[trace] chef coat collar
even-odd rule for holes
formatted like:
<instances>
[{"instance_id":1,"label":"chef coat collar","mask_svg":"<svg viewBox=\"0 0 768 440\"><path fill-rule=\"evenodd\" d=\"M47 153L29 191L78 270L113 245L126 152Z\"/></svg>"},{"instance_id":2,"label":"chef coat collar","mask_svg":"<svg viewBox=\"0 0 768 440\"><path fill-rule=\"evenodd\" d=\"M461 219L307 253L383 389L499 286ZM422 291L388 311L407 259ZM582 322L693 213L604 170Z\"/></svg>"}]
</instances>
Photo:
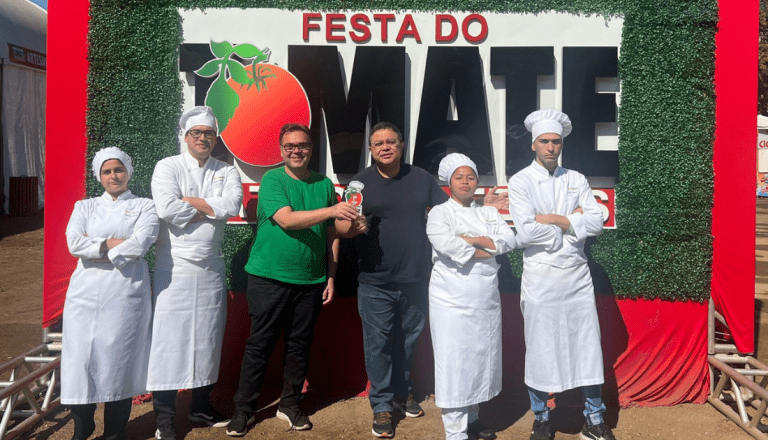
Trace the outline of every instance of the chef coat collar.
<instances>
[{"instance_id":1,"label":"chef coat collar","mask_svg":"<svg viewBox=\"0 0 768 440\"><path fill-rule=\"evenodd\" d=\"M189 168L200 168L199 163L195 158L191 156L188 151L185 151L182 155L186 164ZM208 165L212 158L212 156L209 156L202 168L204 168Z\"/></svg>"},{"instance_id":2,"label":"chef coat collar","mask_svg":"<svg viewBox=\"0 0 768 440\"><path fill-rule=\"evenodd\" d=\"M451 203L454 207L459 208L463 208L467 209L468 207L463 206L463 205L454 199L453 198L449 198L449 203ZM480 206L474 199L471 204L470 208L474 208Z\"/></svg>"},{"instance_id":3,"label":"chef coat collar","mask_svg":"<svg viewBox=\"0 0 768 440\"><path fill-rule=\"evenodd\" d=\"M533 165L533 169L539 173L544 175L550 177L549 171L541 165L534 159L532 163ZM557 177L565 173L565 169L558 165L555 169L551 176L553 177Z\"/></svg>"},{"instance_id":4,"label":"chef coat collar","mask_svg":"<svg viewBox=\"0 0 768 440\"><path fill-rule=\"evenodd\" d=\"M126 190L126 191L120 194L117 198L117 200L113 200L112 196L107 192L106 191L102 194L101 198L109 202L125 200L132 198L132 194L130 190Z\"/></svg>"}]
</instances>

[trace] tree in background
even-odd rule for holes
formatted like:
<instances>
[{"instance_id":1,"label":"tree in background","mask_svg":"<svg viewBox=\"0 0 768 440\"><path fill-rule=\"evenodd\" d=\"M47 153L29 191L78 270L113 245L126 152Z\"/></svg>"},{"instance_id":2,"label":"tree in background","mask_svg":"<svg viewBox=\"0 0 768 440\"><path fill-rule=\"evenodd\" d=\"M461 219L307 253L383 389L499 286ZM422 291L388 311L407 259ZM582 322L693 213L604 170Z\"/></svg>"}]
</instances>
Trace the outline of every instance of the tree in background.
<instances>
[{"instance_id":1,"label":"tree in background","mask_svg":"<svg viewBox=\"0 0 768 440\"><path fill-rule=\"evenodd\" d=\"M758 88L758 113L764 115L768 115L768 0L760 0L760 20L759 37L760 41L759 45Z\"/></svg>"}]
</instances>

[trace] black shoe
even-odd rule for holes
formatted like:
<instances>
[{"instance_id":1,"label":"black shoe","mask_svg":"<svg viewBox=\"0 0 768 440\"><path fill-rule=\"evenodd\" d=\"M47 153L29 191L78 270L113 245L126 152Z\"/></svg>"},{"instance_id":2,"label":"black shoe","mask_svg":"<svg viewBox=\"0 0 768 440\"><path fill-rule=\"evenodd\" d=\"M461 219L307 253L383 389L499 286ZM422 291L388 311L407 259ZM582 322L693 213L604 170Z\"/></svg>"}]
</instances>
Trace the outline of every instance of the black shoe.
<instances>
[{"instance_id":1,"label":"black shoe","mask_svg":"<svg viewBox=\"0 0 768 440\"><path fill-rule=\"evenodd\" d=\"M616 439L611 430L603 423L596 425L590 426L586 423L585 423L580 434L580 439L585 440L616 440Z\"/></svg>"},{"instance_id":2,"label":"black shoe","mask_svg":"<svg viewBox=\"0 0 768 440\"><path fill-rule=\"evenodd\" d=\"M535 420L532 429L530 440L551 440L552 437L549 420L541 421Z\"/></svg>"},{"instance_id":3,"label":"black shoe","mask_svg":"<svg viewBox=\"0 0 768 440\"><path fill-rule=\"evenodd\" d=\"M237 410L227 425L226 434L230 436L237 437L247 434L248 426L254 423L255 419L255 415L243 410Z\"/></svg>"},{"instance_id":4,"label":"black shoe","mask_svg":"<svg viewBox=\"0 0 768 440\"><path fill-rule=\"evenodd\" d=\"M313 426L309 418L305 415L297 408L293 409L279 408L276 413L276 417L287 422L290 424L289 430L294 431L299 431L310 430Z\"/></svg>"},{"instance_id":5,"label":"black shoe","mask_svg":"<svg viewBox=\"0 0 768 440\"><path fill-rule=\"evenodd\" d=\"M159 425L156 431L155 436L156 440L176 440L175 433L175 428L174 424L173 419L164 422L163 424Z\"/></svg>"},{"instance_id":6,"label":"black shoe","mask_svg":"<svg viewBox=\"0 0 768 440\"><path fill-rule=\"evenodd\" d=\"M472 435L482 440L494 440L497 438L496 433L492 430L485 427L479 420L476 420L471 423L468 426L467 432Z\"/></svg>"},{"instance_id":7,"label":"black shoe","mask_svg":"<svg viewBox=\"0 0 768 440\"><path fill-rule=\"evenodd\" d=\"M404 414L408 417L412 417L413 418L423 416L424 412L422 408L413 398L412 394L408 394L408 396L404 400L398 399L394 399L393 402L394 409Z\"/></svg>"},{"instance_id":8,"label":"black shoe","mask_svg":"<svg viewBox=\"0 0 768 440\"><path fill-rule=\"evenodd\" d=\"M392 423L392 412L379 412L374 414L372 429L372 433L375 437L382 438L394 438L394 429Z\"/></svg>"},{"instance_id":9,"label":"black shoe","mask_svg":"<svg viewBox=\"0 0 768 440\"><path fill-rule=\"evenodd\" d=\"M203 410L192 410L189 415L188 418L191 422L205 424L208 426L216 428L222 428L228 426L230 419L220 413L217 409L210 405L209 405Z\"/></svg>"}]
</instances>

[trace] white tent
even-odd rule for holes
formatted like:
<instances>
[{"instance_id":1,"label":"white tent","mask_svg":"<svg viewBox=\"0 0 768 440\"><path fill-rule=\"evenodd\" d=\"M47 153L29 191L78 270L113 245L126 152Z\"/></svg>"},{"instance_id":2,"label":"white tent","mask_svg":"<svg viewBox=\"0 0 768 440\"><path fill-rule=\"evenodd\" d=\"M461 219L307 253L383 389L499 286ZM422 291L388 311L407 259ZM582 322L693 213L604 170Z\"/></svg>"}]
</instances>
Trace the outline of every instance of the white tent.
<instances>
[{"instance_id":1,"label":"white tent","mask_svg":"<svg viewBox=\"0 0 768 440\"><path fill-rule=\"evenodd\" d=\"M10 178L21 176L37 176L37 210L43 206L45 147L45 89L46 85L45 62L47 27L47 11L27 0L1 0L0 5L0 137L2 149L0 162L0 212L8 212L9 202Z\"/></svg>"}]
</instances>

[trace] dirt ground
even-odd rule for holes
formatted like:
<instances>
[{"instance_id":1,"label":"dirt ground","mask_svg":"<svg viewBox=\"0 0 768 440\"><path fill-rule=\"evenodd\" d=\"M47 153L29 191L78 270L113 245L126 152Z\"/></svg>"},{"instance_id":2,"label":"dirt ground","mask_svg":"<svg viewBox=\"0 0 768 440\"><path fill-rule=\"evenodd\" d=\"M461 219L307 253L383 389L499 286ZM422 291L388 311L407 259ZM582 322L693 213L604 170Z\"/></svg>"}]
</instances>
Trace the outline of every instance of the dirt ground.
<instances>
[{"instance_id":1,"label":"dirt ground","mask_svg":"<svg viewBox=\"0 0 768 440\"><path fill-rule=\"evenodd\" d=\"M0 216L0 365L40 344L41 336L43 257L43 220L41 214L35 217L19 218ZM619 439L751 439L748 435L709 405L684 404L672 407L654 408L607 409L606 421ZM303 404L315 426L313 430L302 432L287 432L287 423L275 418L276 401L257 412L257 425L247 433L246 439L371 439L371 412L367 399L328 400L309 395ZM502 395L481 407L481 421L497 431L499 440L528 439L533 416L527 409L527 402ZM756 251L756 305L759 334L766 335L768 323L768 200L759 199ZM396 439L444 439L440 411L428 395L421 403L427 413L423 418L400 420L396 428ZM38 440L69 440L73 433L73 422L65 409L52 415L23 437ZM223 430L191 425L187 420L189 395L183 394L179 398L176 424L178 439L228 439ZM583 420L578 408L555 408L552 417L557 439L577 439ZM150 403L134 406L128 429L129 439L153 439L155 425ZM758 339L758 357L765 360L768 353L768 337ZM231 413L234 407L230 401L213 402L223 413ZM97 413L97 426L101 426L100 409ZM102 432L98 429L92 438L97 438Z\"/></svg>"}]
</instances>

